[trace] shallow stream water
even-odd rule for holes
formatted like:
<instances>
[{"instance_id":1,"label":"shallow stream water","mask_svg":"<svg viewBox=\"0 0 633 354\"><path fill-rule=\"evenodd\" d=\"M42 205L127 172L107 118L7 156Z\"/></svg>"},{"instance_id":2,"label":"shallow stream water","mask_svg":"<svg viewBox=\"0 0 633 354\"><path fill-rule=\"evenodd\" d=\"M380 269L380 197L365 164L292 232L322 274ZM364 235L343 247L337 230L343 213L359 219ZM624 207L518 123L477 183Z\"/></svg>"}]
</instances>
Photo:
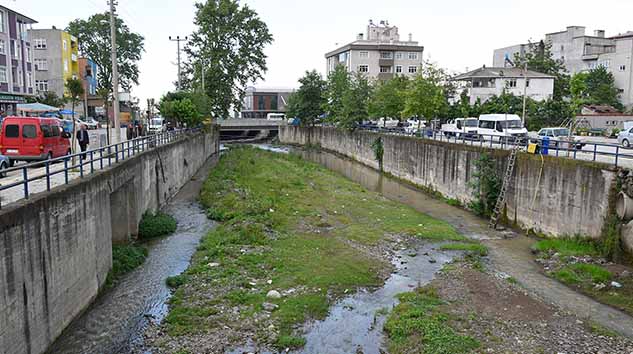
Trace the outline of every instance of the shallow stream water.
<instances>
[{"instance_id":1,"label":"shallow stream water","mask_svg":"<svg viewBox=\"0 0 633 354\"><path fill-rule=\"evenodd\" d=\"M178 221L178 227L174 234L146 244L149 251L148 257L143 265L125 276L114 288L106 290L84 313L71 324L51 347L48 353L128 353L136 348L142 348L142 335L150 322L159 323L168 312L167 303L171 293L165 282L167 277L179 274L187 268L202 236L213 227L213 222L209 220L200 205L187 195L179 198L180 194L164 210ZM181 193L188 194L186 186Z\"/></svg>"}]
</instances>

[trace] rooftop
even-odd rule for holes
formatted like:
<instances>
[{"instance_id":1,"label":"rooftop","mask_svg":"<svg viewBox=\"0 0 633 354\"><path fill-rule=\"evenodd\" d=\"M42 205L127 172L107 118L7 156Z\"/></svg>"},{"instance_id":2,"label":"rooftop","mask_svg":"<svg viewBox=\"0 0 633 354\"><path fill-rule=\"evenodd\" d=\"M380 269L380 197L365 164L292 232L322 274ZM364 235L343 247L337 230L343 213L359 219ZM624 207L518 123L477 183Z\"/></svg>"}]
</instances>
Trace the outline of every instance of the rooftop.
<instances>
[{"instance_id":1,"label":"rooftop","mask_svg":"<svg viewBox=\"0 0 633 354\"><path fill-rule=\"evenodd\" d=\"M38 22L35 20L16 11L1 5L0 4L0 9L6 10L8 12L12 12L19 16L20 17L25 20L29 23L34 24Z\"/></svg>"},{"instance_id":2,"label":"rooftop","mask_svg":"<svg viewBox=\"0 0 633 354\"><path fill-rule=\"evenodd\" d=\"M455 76L452 80L457 81L467 80L475 78L500 78L504 77L509 78L521 78L525 77L532 78L537 78L554 79L554 76L530 70L525 71L521 68L509 67L485 67L485 66L460 75Z\"/></svg>"}]
</instances>

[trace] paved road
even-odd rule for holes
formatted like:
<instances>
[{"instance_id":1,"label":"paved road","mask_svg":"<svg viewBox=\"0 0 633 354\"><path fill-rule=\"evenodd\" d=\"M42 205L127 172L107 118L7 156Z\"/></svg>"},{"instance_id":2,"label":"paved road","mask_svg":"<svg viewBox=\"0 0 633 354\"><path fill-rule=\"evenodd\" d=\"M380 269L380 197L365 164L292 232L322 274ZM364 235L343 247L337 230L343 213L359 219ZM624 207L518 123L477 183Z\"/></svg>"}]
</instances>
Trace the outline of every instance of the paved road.
<instances>
[{"instance_id":1,"label":"paved road","mask_svg":"<svg viewBox=\"0 0 633 354\"><path fill-rule=\"evenodd\" d=\"M0 192L0 203L4 205L24 198L24 187L21 185ZM95 130L89 130L90 142L89 149L95 149L99 147L101 142L100 135L106 136L106 128ZM0 186L17 182L23 180L23 170L16 170L8 173L6 177L0 179ZM35 181L30 182L28 186L29 190L29 194L41 192L47 190L47 183L46 179L40 179ZM65 184L65 173L61 172L52 176L50 180L51 188ZM45 167L35 167L27 169L27 173L29 178L37 176L45 175ZM64 170L63 162L50 165L49 169L51 173ZM69 180L79 177L80 173L77 171L68 173ZM126 132L125 128L121 128L121 138L126 141ZM16 163L15 168L25 163ZM89 169L90 165L85 167Z\"/></svg>"}]
</instances>

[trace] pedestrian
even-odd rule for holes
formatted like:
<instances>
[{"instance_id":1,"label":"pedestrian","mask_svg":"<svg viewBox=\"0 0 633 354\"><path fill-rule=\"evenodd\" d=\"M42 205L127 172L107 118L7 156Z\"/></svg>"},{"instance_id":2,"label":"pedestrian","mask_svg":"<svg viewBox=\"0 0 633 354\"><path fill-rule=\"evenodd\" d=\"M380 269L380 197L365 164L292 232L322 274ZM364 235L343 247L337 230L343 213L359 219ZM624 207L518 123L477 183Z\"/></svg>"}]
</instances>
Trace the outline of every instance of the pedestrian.
<instances>
[{"instance_id":1,"label":"pedestrian","mask_svg":"<svg viewBox=\"0 0 633 354\"><path fill-rule=\"evenodd\" d=\"M80 129L77 133L77 139L82 153L81 157L85 160L86 159L86 155L85 151L86 151L89 144L89 135L87 130L87 126L83 123L80 127Z\"/></svg>"},{"instance_id":2,"label":"pedestrian","mask_svg":"<svg viewBox=\"0 0 633 354\"><path fill-rule=\"evenodd\" d=\"M127 128L127 140L132 140L133 138L133 128L132 123L128 123Z\"/></svg>"}]
</instances>

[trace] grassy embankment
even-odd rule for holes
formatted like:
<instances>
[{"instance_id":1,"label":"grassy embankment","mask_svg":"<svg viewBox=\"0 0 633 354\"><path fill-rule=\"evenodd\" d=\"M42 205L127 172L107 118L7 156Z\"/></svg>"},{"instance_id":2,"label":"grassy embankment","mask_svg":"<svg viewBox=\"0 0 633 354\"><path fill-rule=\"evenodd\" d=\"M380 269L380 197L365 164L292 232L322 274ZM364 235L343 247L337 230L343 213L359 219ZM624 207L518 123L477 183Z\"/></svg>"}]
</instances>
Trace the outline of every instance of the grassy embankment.
<instances>
[{"instance_id":1,"label":"grassy embankment","mask_svg":"<svg viewBox=\"0 0 633 354\"><path fill-rule=\"evenodd\" d=\"M263 302L269 302L278 306L269 316L275 331L273 337L263 333L262 327L271 328L265 319L256 323L259 342L281 347L296 347L304 344L297 326L309 319L319 319L327 315L330 304L342 295L363 287L381 286L392 267L381 253L372 251L389 245L395 235L405 235L434 240L464 240L450 225L421 214L406 206L393 202L317 165L295 157L246 148L233 149L223 157L204 185L201 198L211 218L222 222L204 238L188 270L180 276L167 280L177 289L171 302L171 310L165 321L166 332L171 336L186 336L209 332L216 328L244 326L262 311ZM269 290L276 290L285 295L279 299L265 299ZM226 309L239 308L238 318L226 314Z\"/></svg>"},{"instance_id":2,"label":"grassy embankment","mask_svg":"<svg viewBox=\"0 0 633 354\"><path fill-rule=\"evenodd\" d=\"M532 247L541 258L552 260L553 266L548 275L573 288L603 303L622 310L633 315L633 278L626 267L610 264L604 265L596 262L604 253L597 244L586 240L585 239L548 239L537 242ZM612 281L619 283L621 287L611 286ZM625 276L627 271L629 275Z\"/></svg>"}]
</instances>

